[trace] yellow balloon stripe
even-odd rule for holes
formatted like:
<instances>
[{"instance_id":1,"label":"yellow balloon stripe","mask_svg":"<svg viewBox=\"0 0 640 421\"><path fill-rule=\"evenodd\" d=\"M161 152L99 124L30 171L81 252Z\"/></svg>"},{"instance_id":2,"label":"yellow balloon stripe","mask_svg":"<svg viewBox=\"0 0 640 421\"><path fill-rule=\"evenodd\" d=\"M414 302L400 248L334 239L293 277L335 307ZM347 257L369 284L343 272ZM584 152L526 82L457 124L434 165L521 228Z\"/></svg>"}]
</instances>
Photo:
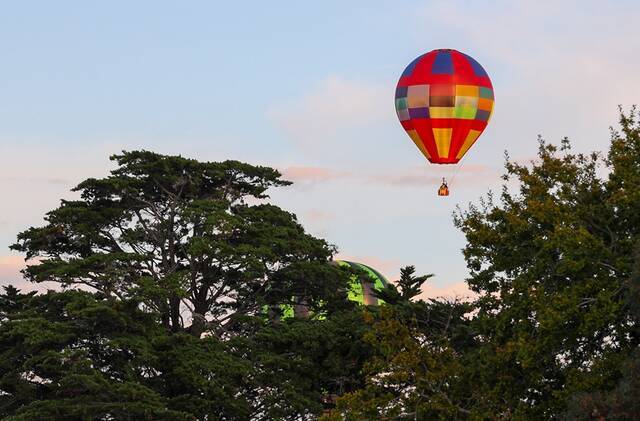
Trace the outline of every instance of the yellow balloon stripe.
<instances>
[{"instance_id":1,"label":"yellow balloon stripe","mask_svg":"<svg viewBox=\"0 0 640 421\"><path fill-rule=\"evenodd\" d=\"M456 159L459 159L464 155L477 139L481 133L481 131L479 131L471 129L468 134L461 148L456 157Z\"/></svg>"},{"instance_id":2,"label":"yellow balloon stripe","mask_svg":"<svg viewBox=\"0 0 640 421\"><path fill-rule=\"evenodd\" d=\"M447 158L449 154L452 132L452 128L433 128L434 137L436 145L438 152L439 158Z\"/></svg>"},{"instance_id":3,"label":"yellow balloon stripe","mask_svg":"<svg viewBox=\"0 0 640 421\"><path fill-rule=\"evenodd\" d=\"M454 116L454 107L431 107L430 106L429 111L430 118L453 118Z\"/></svg>"}]
</instances>

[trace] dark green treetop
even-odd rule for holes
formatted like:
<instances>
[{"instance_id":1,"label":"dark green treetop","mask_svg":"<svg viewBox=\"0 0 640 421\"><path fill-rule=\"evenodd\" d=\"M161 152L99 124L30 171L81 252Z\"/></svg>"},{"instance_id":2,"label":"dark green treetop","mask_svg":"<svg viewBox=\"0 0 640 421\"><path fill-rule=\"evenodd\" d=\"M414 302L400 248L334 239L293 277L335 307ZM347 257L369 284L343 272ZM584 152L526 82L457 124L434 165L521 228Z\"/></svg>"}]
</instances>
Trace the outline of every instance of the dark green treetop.
<instances>
[{"instance_id":1,"label":"dark green treetop","mask_svg":"<svg viewBox=\"0 0 640 421\"><path fill-rule=\"evenodd\" d=\"M320 299L344 302L347 274L326 265L335 250L327 243L306 233L293 215L273 205L261 202L269 188L289 185L276 170L233 161L202 162L177 156L166 156L146 151L134 151L112 156L118 167L106 178L85 180L74 189L81 197L77 200L63 200L60 206L46 214L46 226L24 230L12 248L40 261L24 270L25 277L33 282L52 281L67 285L82 285L119 299L136 298L145 306L161 315L163 326L173 331L188 330L197 336L208 330L219 336L233 329L240 316L258 314L264 305L291 301L292 290L313 307Z\"/></svg>"},{"instance_id":2,"label":"dark green treetop","mask_svg":"<svg viewBox=\"0 0 640 421\"><path fill-rule=\"evenodd\" d=\"M41 294L22 294L14 288L8 288L0 296L0 418L16 420L84 420L107 419L130 420L194 420L199 419L260 420L298 417L320 412L323 387L336 388L332 383L335 378L349 380L349 373L357 373L357 367L345 370L351 364L357 364L359 342L355 340L362 325L353 312L321 324L300 320L287 324L263 325L252 337L236 336L225 341L212 335L200 338L181 332L172 332L161 326L157 313L141 310L136 300L113 300L96 293L74 290Z\"/></svg>"}]
</instances>

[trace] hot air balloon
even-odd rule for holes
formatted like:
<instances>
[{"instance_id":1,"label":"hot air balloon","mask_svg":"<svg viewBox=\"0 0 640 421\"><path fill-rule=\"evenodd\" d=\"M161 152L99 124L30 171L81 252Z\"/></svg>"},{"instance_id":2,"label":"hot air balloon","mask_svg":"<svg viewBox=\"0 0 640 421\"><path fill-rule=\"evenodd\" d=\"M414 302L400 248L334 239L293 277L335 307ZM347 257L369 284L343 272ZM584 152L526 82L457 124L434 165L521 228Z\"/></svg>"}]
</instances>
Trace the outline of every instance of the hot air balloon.
<instances>
[{"instance_id":1,"label":"hot air balloon","mask_svg":"<svg viewBox=\"0 0 640 421\"><path fill-rule=\"evenodd\" d=\"M361 305L377 305L383 302L375 296L375 291L384 289L389 282L381 273L371 267L361 263L343 260L335 260L330 263L332 264L344 267L349 267L361 272L362 276L356 274L352 275L349 284L347 294L348 299ZM279 304L280 319L286 319L294 317L311 317L309 309L304 303L294 305L288 304ZM263 309L263 313L268 313L270 307L266 306Z\"/></svg>"},{"instance_id":2,"label":"hot air balloon","mask_svg":"<svg viewBox=\"0 0 640 421\"><path fill-rule=\"evenodd\" d=\"M342 260L336 260L335 263L341 266L350 267L364 272L367 276L358 278L356 275L352 275L350 286L348 293L348 299L357 303L367 305L378 305L380 300L375 295L374 290L383 290L389 282L383 275L373 268L364 264Z\"/></svg>"},{"instance_id":3,"label":"hot air balloon","mask_svg":"<svg viewBox=\"0 0 640 421\"><path fill-rule=\"evenodd\" d=\"M494 93L490 78L481 65L470 56L452 49L437 49L420 56L410 63L403 72L396 87L395 102L396 112L402 126L424 156L433 164L457 164L476 141L487 125L492 113L494 101ZM447 196L449 192L448 184L444 181L437 193L442 196Z\"/></svg>"}]
</instances>

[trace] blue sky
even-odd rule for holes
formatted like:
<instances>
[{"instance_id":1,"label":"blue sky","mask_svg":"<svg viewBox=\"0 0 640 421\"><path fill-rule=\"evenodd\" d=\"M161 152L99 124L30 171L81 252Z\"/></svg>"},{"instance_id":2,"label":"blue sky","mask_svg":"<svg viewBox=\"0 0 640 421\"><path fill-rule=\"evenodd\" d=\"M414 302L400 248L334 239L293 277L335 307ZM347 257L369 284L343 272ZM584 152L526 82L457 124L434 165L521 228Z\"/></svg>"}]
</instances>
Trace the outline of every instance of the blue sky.
<instances>
[{"instance_id":1,"label":"blue sky","mask_svg":"<svg viewBox=\"0 0 640 421\"><path fill-rule=\"evenodd\" d=\"M111 167L107 156L120 150L142 148L206 160L236 159L277 167L297 184L273 193L273 201L297 214L308 230L338 246L342 256L368 262L393 278L401 265L415 264L421 272L436 273L427 295L460 293L467 271L460 251L465 240L452 224L451 211L498 187L505 148L516 159L526 160L535 156L538 133L552 142L568 135L578 151L605 150L611 126L616 124L617 106L627 107L640 100L640 43L635 26L640 6L634 2L478 2L432 1L216 2L121 1L99 2L5 2L0 18L0 183L4 198L0 207L0 282L17 282L20 257L7 249L19 230L42 223L43 214L57 205L60 198L74 197L68 190L84 178L104 176ZM488 129L469 153L447 200L435 197L437 179L452 173L450 167L429 166L398 124L392 99L398 75L413 58L434 48L454 48L474 56L492 76L497 106Z\"/></svg>"}]
</instances>

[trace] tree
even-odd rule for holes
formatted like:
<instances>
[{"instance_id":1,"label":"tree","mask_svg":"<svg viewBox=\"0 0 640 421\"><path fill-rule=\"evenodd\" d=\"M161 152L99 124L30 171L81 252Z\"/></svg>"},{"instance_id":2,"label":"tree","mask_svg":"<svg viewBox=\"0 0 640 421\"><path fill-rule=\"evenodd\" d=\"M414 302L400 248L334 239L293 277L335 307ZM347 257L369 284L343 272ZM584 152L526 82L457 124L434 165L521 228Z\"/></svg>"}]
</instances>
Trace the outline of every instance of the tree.
<instances>
[{"instance_id":1,"label":"tree","mask_svg":"<svg viewBox=\"0 0 640 421\"><path fill-rule=\"evenodd\" d=\"M635 350L627 357L620 368L622 376L613 389L581 392L572 397L567 414L567 418L574 419L598 419L617 420L640 419L640 403L637 398L640 393L640 349L636 346ZM638 338L640 331L640 249L637 247L635 255L635 266L625 294L625 302L630 314L635 338Z\"/></svg>"},{"instance_id":2,"label":"tree","mask_svg":"<svg viewBox=\"0 0 640 421\"><path fill-rule=\"evenodd\" d=\"M468 240L464 252L470 272L469 287L479 295L476 304L478 312L473 324L479 340L478 364L470 367L469 377L474 379L483 397L472 411L477 415L510 417L549 418L560 416L575 395L611 390L623 375L623 362L638 348L638 331L625 296L632 284L631 272L634 265L634 248L639 244L640 220L640 141L637 114L634 108L630 114L621 116L622 133L614 132L608 158L604 159L597 153L587 155L571 153L570 143L565 138L559 148L541 141L537 160L528 166L507 160L505 182L515 178L518 187L515 191L504 185L498 204L490 194L479 207L473 205L457 214L456 222ZM606 179L599 176L608 171Z\"/></svg>"},{"instance_id":3,"label":"tree","mask_svg":"<svg viewBox=\"0 0 640 421\"><path fill-rule=\"evenodd\" d=\"M57 281L66 290L44 294L23 294L11 286L0 297L0 415L17 419L263 419L309 417L321 411L325 394L347 392L361 385L360 369L369 348L358 340L366 326L346 298L351 271L328 264L335 248L307 234L293 215L265 201L267 189L287 185L276 170L230 161L209 163L141 151L112 156L118 166L107 178L85 180L75 190L81 194L78 200L64 201L46 216L46 226L22 231L13 247L37 261L23 272L32 282ZM323 320L287 320L270 316L291 304L303 303Z\"/></svg>"},{"instance_id":4,"label":"tree","mask_svg":"<svg viewBox=\"0 0 640 421\"><path fill-rule=\"evenodd\" d=\"M251 393L269 409L270 416L264 419L296 419L293 414L299 417L315 415L332 406L334 397L356 390L364 385L362 367L366 360L371 357L372 347L361 339L370 328L364 321L362 311L348 311L334 314L324 319L310 318L291 318L279 323L264 325L248 337L239 337L234 339L234 343L241 343L241 348L248 351L243 357L255 366L255 384L261 384L263 388L255 388Z\"/></svg>"},{"instance_id":5,"label":"tree","mask_svg":"<svg viewBox=\"0 0 640 421\"><path fill-rule=\"evenodd\" d=\"M33 282L54 281L66 286L85 286L115 299L137 299L147 308L161 315L162 326L175 332L186 330L196 336L208 331L221 337L233 330L241 315L258 315L265 306L289 302L295 297L314 309L324 302L345 303L348 274L327 264L335 249L326 243L306 233L293 215L273 205L262 202L269 188L289 185L276 170L233 161L201 162L176 156L165 156L146 151L134 151L111 156L118 166L107 178L85 180L73 190L81 194L79 200L63 200L60 206L46 215L47 226L22 231L12 248L25 253L29 259L36 258L40 261L24 270L25 277Z\"/></svg>"}]
</instances>

